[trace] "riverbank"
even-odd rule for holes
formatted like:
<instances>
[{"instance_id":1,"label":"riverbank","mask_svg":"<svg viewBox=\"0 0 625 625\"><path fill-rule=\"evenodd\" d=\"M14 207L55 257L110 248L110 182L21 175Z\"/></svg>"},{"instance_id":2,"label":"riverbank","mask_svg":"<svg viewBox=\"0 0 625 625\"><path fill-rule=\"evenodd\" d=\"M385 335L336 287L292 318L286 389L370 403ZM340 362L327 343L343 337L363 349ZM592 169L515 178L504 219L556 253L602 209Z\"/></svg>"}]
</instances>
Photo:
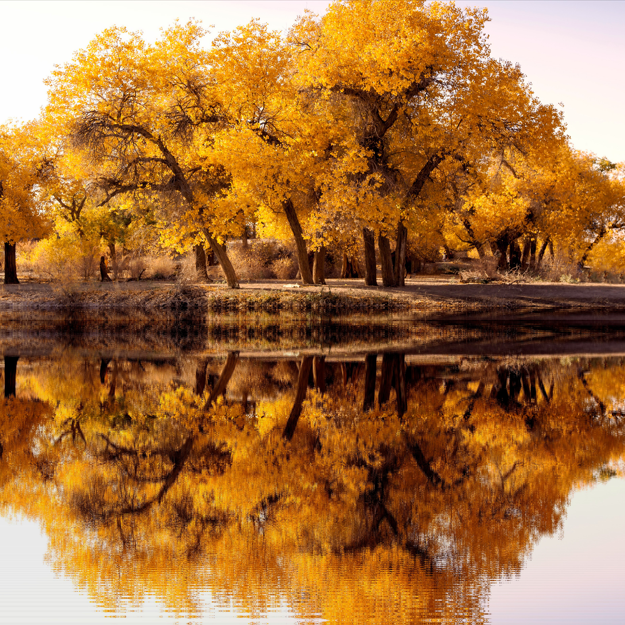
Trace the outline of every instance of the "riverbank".
<instances>
[{"instance_id":1,"label":"riverbank","mask_svg":"<svg viewBox=\"0 0 625 625\"><path fill-rule=\"evenodd\" d=\"M285 313L296 315L381 315L395 313L423 319L463 315L511 315L565 311L580 311L588 314L625 311L625 285L540 283L508 284L463 284L454 279L422 277L408 280L405 288L367 287L359 280L329 280L326 286L307 286L279 281L242 284L239 290L231 290L220 284L181 284L159 281L51 284L30 283L0 286L0 314L6 317L51 313L86 316L102 313L112 313L126 317L201 316L214 314Z\"/></svg>"}]
</instances>

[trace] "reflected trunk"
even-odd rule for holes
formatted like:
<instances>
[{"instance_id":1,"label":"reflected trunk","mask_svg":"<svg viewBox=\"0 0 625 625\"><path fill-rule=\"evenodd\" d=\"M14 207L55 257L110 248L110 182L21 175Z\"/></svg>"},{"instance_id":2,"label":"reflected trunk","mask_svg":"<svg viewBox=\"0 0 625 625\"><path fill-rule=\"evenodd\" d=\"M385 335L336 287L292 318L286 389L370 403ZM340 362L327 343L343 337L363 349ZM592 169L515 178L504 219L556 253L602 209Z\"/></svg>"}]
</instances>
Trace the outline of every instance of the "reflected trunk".
<instances>
[{"instance_id":1,"label":"reflected trunk","mask_svg":"<svg viewBox=\"0 0 625 625\"><path fill-rule=\"evenodd\" d=\"M364 395L363 410L366 412L374 408L377 371L377 354L368 354L366 357L364 389Z\"/></svg>"},{"instance_id":2,"label":"reflected trunk","mask_svg":"<svg viewBox=\"0 0 625 625\"><path fill-rule=\"evenodd\" d=\"M313 356L304 356L302 360L299 372L298 379L296 396L287 422L283 432L283 437L288 440L291 440L295 432L299 418L301 414L303 402L306 396L308 386L308 382L313 361Z\"/></svg>"},{"instance_id":3,"label":"reflected trunk","mask_svg":"<svg viewBox=\"0 0 625 625\"><path fill-rule=\"evenodd\" d=\"M14 397L16 394L16 378L17 364L19 357L13 356L8 356L4 355L4 394L5 398Z\"/></svg>"}]
</instances>

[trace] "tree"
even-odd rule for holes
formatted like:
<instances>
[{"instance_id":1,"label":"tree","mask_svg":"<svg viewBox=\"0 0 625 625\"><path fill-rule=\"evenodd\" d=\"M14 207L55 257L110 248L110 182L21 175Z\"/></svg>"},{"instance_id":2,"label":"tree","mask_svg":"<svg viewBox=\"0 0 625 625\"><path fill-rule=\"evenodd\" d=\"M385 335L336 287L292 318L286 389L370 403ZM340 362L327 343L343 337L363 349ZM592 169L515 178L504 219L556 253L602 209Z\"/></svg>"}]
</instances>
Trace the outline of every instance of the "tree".
<instances>
[{"instance_id":1,"label":"tree","mask_svg":"<svg viewBox=\"0 0 625 625\"><path fill-rule=\"evenodd\" d=\"M4 284L18 284L16 261L16 243L22 240L39 237L46 233L49 227L43 207L37 201L38 187L47 173L47 162L42 158L36 139L36 128L34 122L17 127L0 126L0 216L0 238L4 243L5 269Z\"/></svg>"},{"instance_id":2,"label":"tree","mask_svg":"<svg viewBox=\"0 0 625 625\"><path fill-rule=\"evenodd\" d=\"M484 31L487 14L479 9L463 9L448 5L393 0L334 3L318 22L308 15L293 28L292 41L299 46L299 75L302 81L321 98L336 100L353 110L344 131L343 149L335 150L335 167L349 187L337 196L348 203L333 210L353 210L366 228L377 233L385 286L402 285L407 242L406 224L419 206L417 202L435 171L447 160L471 167L495 147L546 141L561 132L561 116L551 107L541 105L530 92L518 67L489 58ZM396 232L396 260L393 265L389 236ZM367 37L356 35L364 31Z\"/></svg>"},{"instance_id":3,"label":"tree","mask_svg":"<svg viewBox=\"0 0 625 625\"><path fill-rule=\"evenodd\" d=\"M191 231L201 231L218 259L230 287L238 287L238 282L222 238L239 231L240 211L229 212L230 206L219 199L229 183L228 173L218 166L205 167L199 155L203 146L212 141L215 130L224 121L205 52L199 46L205 32L192 21L185 25L178 24L163 32L162 38L153 45L147 45L138 34L115 28L106 30L93 41L87 49L76 54L72 62L55 71L48 81L50 92L49 114L62 120L77 148L83 149L98 173L97 181L109 200L116 195L133 192L140 198L158 197L168 210L168 220L175 220Z\"/></svg>"}]
</instances>

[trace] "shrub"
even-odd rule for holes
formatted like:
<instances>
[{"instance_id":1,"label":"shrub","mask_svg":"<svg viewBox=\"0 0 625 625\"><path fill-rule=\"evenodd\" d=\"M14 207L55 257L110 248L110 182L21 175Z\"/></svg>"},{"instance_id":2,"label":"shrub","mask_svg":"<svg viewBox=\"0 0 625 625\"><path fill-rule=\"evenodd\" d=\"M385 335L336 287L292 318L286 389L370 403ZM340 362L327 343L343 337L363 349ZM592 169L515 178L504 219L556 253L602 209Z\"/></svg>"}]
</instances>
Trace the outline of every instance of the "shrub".
<instances>
[{"instance_id":1,"label":"shrub","mask_svg":"<svg viewBox=\"0 0 625 625\"><path fill-rule=\"evenodd\" d=\"M27 265L37 277L46 277L55 281L82 279L87 280L95 277L98 269L101 252L99 244L71 235L66 235L58 238L54 237L42 240L36 243L28 255Z\"/></svg>"},{"instance_id":2,"label":"shrub","mask_svg":"<svg viewBox=\"0 0 625 625\"><path fill-rule=\"evenodd\" d=\"M159 256L155 257L150 257L146 258L147 270L147 277L153 279L172 279L176 274L178 267L176 262L171 258L167 256Z\"/></svg>"},{"instance_id":3,"label":"shrub","mask_svg":"<svg viewBox=\"0 0 625 625\"><path fill-rule=\"evenodd\" d=\"M575 262L571 261L568 257L562 254L556 254L555 256L543 259L538 271L540 278L546 281L555 282L567 282L569 283L582 281L584 275Z\"/></svg>"},{"instance_id":4,"label":"shrub","mask_svg":"<svg viewBox=\"0 0 625 625\"><path fill-rule=\"evenodd\" d=\"M284 256L286 257L278 258L271 263L271 269L277 278L283 280L291 280L296 276L298 269L298 265L292 257Z\"/></svg>"},{"instance_id":5,"label":"shrub","mask_svg":"<svg viewBox=\"0 0 625 625\"><path fill-rule=\"evenodd\" d=\"M245 247L240 240L229 244L228 253L239 279L260 280L277 277L288 280L291 274L290 267L296 266L294 246L281 241L270 239L251 239ZM275 268L273 264L280 261ZM276 269L282 273L278 275Z\"/></svg>"}]
</instances>

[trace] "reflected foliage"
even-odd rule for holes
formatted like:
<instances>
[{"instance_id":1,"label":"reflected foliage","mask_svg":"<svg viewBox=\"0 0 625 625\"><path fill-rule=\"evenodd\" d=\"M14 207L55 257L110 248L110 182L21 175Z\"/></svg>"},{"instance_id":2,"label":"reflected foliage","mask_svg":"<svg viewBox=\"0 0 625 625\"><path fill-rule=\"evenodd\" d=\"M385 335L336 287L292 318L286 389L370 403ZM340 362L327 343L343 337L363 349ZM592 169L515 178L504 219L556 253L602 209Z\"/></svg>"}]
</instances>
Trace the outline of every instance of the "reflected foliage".
<instances>
[{"instance_id":1,"label":"reflected foliage","mask_svg":"<svg viewBox=\"0 0 625 625\"><path fill-rule=\"evenodd\" d=\"M257 618L286 601L303 623L319 614L331 622L417 622L438 617L442 622L485 622L489 585L498 578L519 572L538 539L560 530L573 489L616 475L622 466L625 441L625 360L617 358L563 359L417 358L396 351L349 360L320 355L265 359L231 352L227 357L161 361L102 360L64 355L57 359L5 360L4 383L10 391L0 407L2 508L40 521L50 538L49 562L108 609L122 610L154 594L173 610L191 616L204 610L199 589L210 587L219 605L235 604Z\"/></svg>"}]
</instances>

